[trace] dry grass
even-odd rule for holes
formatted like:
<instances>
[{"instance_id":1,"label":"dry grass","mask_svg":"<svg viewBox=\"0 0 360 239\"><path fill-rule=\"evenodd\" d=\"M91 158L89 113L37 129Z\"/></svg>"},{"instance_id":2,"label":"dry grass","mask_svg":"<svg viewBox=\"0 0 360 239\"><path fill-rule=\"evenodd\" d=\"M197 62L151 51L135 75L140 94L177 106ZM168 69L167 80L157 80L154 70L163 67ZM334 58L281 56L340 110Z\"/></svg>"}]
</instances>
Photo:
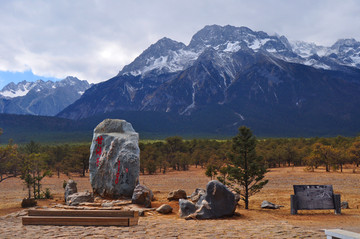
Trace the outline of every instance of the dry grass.
<instances>
[{"instance_id":1,"label":"dry grass","mask_svg":"<svg viewBox=\"0 0 360 239\"><path fill-rule=\"evenodd\" d=\"M345 169L343 173L335 172L326 173L324 169L320 168L313 172L306 172L303 167L288 168L280 168L270 169L266 176L269 182L261 192L250 198L250 210L244 210L242 204L237 211L242 215L233 220L241 220L246 219L251 220L264 221L264 223L269 220L281 222L286 221L292 225L296 225L319 229L326 228L342 228L354 231L360 232L360 174L356 173L352 173L352 168ZM342 215L335 215L333 211L329 210L309 211L299 211L299 215L290 215L290 195L294 193L292 186L297 184L326 184L333 185L335 193L341 194L342 201L348 201L350 208L342 211ZM140 175L140 182L153 190L156 198L152 205L155 207L167 202L166 197L169 191L177 189L183 189L190 195L197 187L204 188L209 180L204 174L204 169L191 167L189 171L183 172L168 172L167 174L145 175ZM26 197L27 193L26 189L22 182L19 178L10 178L0 183L0 215L4 215L21 209L20 205L22 198ZM47 205L54 202L63 203L63 181L69 178L62 174L60 178L55 177L43 179L43 189L49 188L56 197L52 200L40 200L39 205ZM77 182L79 191L91 190L88 176L82 177L73 175L71 178ZM278 210L264 210L260 208L261 203L264 199L277 204L285 206ZM176 213L178 209L178 202L170 202L170 205L174 207ZM175 212L171 217L179 217Z\"/></svg>"}]
</instances>

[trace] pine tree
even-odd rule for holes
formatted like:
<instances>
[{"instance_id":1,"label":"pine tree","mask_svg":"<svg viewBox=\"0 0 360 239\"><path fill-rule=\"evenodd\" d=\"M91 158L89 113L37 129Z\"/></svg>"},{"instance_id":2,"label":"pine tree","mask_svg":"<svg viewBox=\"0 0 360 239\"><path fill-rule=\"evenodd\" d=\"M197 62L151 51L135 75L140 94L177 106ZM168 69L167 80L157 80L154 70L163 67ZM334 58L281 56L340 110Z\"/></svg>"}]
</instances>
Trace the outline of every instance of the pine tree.
<instances>
[{"instance_id":1,"label":"pine tree","mask_svg":"<svg viewBox=\"0 0 360 239\"><path fill-rule=\"evenodd\" d=\"M226 167L227 169L226 180L226 184L230 187L235 191L240 194L241 198L245 203L245 209L248 209L249 201L249 197L260 191L268 182L268 180L264 180L264 176L267 171L264 164L261 159L261 157L256 156L256 139L249 128L243 126L239 128L239 134L232 139L232 151L229 155L229 162ZM225 182L225 178L220 181Z\"/></svg>"}]
</instances>

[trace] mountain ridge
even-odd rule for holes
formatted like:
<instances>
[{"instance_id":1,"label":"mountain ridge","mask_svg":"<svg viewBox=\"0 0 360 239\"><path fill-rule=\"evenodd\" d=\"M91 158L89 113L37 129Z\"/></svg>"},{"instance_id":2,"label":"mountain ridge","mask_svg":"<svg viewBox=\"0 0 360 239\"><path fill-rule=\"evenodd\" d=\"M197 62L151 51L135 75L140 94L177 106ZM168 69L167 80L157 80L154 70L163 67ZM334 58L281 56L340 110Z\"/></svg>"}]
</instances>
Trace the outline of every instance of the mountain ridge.
<instances>
[{"instance_id":1,"label":"mountain ridge","mask_svg":"<svg viewBox=\"0 0 360 239\"><path fill-rule=\"evenodd\" d=\"M75 77L68 76L64 79L56 82L39 80L32 82L23 81L16 84L14 83L10 83L3 88L0 92L0 113L23 114L53 116L55 115L79 98L91 85L86 81L81 81Z\"/></svg>"},{"instance_id":2,"label":"mountain ridge","mask_svg":"<svg viewBox=\"0 0 360 239\"><path fill-rule=\"evenodd\" d=\"M314 123L313 127L318 127L320 122L316 119L331 119L344 127L345 122L352 125L360 114L357 106L360 102L360 68L357 64L357 55L360 50L356 40L339 40L330 47L322 47L314 44L290 43L285 36L273 36L261 31L254 31L245 27L222 26L213 25L205 27L195 34L188 45L174 41L168 38L163 38L149 47L131 63L123 68L116 76L91 88L77 101L58 114L58 116L77 120L115 111L145 111L174 113L179 116L190 116L198 111L210 111L219 107L227 108L225 117L237 119L231 123L224 120L223 124L232 125L228 128L233 131L241 124L250 125L262 119L264 124L275 125L284 120L298 122L299 115L310 125ZM197 120L211 124L212 117ZM219 130L225 127L219 122ZM257 122L257 127L262 126Z\"/></svg>"}]
</instances>

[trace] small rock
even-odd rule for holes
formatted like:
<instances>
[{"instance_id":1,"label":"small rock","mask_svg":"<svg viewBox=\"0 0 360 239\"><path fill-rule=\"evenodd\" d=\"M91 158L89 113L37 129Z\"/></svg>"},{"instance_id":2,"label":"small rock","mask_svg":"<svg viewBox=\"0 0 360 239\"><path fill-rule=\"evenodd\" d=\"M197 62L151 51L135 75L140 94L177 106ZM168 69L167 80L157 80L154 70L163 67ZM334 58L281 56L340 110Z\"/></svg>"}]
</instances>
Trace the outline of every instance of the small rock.
<instances>
[{"instance_id":1,"label":"small rock","mask_svg":"<svg viewBox=\"0 0 360 239\"><path fill-rule=\"evenodd\" d=\"M284 206L274 204L268 201L264 200L261 205L261 208L268 209L280 209L278 208L282 207Z\"/></svg>"},{"instance_id":2,"label":"small rock","mask_svg":"<svg viewBox=\"0 0 360 239\"><path fill-rule=\"evenodd\" d=\"M67 205L72 206L76 206L83 202L92 202L94 201L93 194L89 192L78 192L80 193L75 193L68 196L66 202Z\"/></svg>"},{"instance_id":3,"label":"small rock","mask_svg":"<svg viewBox=\"0 0 360 239\"><path fill-rule=\"evenodd\" d=\"M65 187L65 191L64 195L65 201L66 202L68 196L72 194L77 193L77 184L74 180L70 179L67 183Z\"/></svg>"},{"instance_id":4,"label":"small rock","mask_svg":"<svg viewBox=\"0 0 360 239\"><path fill-rule=\"evenodd\" d=\"M187 199L187 196L185 191L181 189L177 190L176 190L169 193L167 198L169 201L183 199Z\"/></svg>"},{"instance_id":5,"label":"small rock","mask_svg":"<svg viewBox=\"0 0 360 239\"><path fill-rule=\"evenodd\" d=\"M162 214L167 214L171 213L173 209L170 205L166 204L161 205L158 209L157 207L156 211Z\"/></svg>"},{"instance_id":6,"label":"small rock","mask_svg":"<svg viewBox=\"0 0 360 239\"><path fill-rule=\"evenodd\" d=\"M341 209L349 209L349 205L347 201L342 201L341 204Z\"/></svg>"},{"instance_id":7,"label":"small rock","mask_svg":"<svg viewBox=\"0 0 360 239\"><path fill-rule=\"evenodd\" d=\"M99 196L98 196L94 198L94 202L101 202L104 200Z\"/></svg>"},{"instance_id":8,"label":"small rock","mask_svg":"<svg viewBox=\"0 0 360 239\"><path fill-rule=\"evenodd\" d=\"M236 193L234 194L235 196L235 202L238 203L239 202L241 198L240 194Z\"/></svg>"},{"instance_id":9,"label":"small rock","mask_svg":"<svg viewBox=\"0 0 360 239\"><path fill-rule=\"evenodd\" d=\"M138 213L139 216L145 216L145 214L144 210L139 210Z\"/></svg>"},{"instance_id":10,"label":"small rock","mask_svg":"<svg viewBox=\"0 0 360 239\"><path fill-rule=\"evenodd\" d=\"M138 184L135 188L132 197L132 203L140 205L142 205L147 208L150 208L151 206L151 202L153 198L154 197L152 192L150 189L143 185Z\"/></svg>"}]
</instances>

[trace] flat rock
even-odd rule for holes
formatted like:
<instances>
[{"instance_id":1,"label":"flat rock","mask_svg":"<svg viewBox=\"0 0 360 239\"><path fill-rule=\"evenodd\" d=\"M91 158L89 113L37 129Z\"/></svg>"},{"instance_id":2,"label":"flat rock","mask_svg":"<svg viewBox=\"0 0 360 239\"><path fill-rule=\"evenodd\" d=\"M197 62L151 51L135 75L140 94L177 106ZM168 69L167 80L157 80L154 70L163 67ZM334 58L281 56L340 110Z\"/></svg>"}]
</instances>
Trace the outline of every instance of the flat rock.
<instances>
[{"instance_id":1,"label":"flat rock","mask_svg":"<svg viewBox=\"0 0 360 239\"><path fill-rule=\"evenodd\" d=\"M116 199L125 197L130 198L139 180L140 162L139 158L140 152L138 145L138 135L134 130L131 124L124 120L114 119L106 119L97 126L94 130L92 144L90 150L89 168L90 172L90 182L93 189L94 193L106 198Z\"/></svg>"},{"instance_id":2,"label":"flat rock","mask_svg":"<svg viewBox=\"0 0 360 239\"><path fill-rule=\"evenodd\" d=\"M264 200L261 205L261 208L268 209L279 209L279 208L284 206L278 205L277 205L268 201Z\"/></svg>"},{"instance_id":3,"label":"flat rock","mask_svg":"<svg viewBox=\"0 0 360 239\"><path fill-rule=\"evenodd\" d=\"M66 204L69 206L76 206L80 204L80 203L89 202L93 202L94 200L93 194L89 192L80 192L72 194L67 197Z\"/></svg>"},{"instance_id":4,"label":"flat rock","mask_svg":"<svg viewBox=\"0 0 360 239\"><path fill-rule=\"evenodd\" d=\"M156 211L162 214L167 214L171 213L173 209L170 205L166 204L161 205L158 209L157 207Z\"/></svg>"}]
</instances>

